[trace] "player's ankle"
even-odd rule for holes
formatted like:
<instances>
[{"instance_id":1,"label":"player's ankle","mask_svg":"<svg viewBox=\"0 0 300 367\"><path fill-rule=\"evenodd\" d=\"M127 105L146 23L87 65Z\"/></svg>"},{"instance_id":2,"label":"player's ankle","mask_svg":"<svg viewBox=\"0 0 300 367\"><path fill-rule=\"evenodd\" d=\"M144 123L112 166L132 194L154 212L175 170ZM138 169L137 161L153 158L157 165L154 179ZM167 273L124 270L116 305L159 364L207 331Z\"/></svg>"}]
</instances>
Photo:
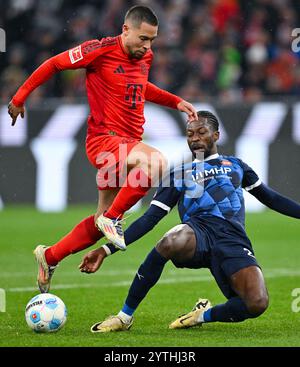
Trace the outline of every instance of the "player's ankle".
<instances>
[{"instance_id":1,"label":"player's ankle","mask_svg":"<svg viewBox=\"0 0 300 367\"><path fill-rule=\"evenodd\" d=\"M121 310L118 314L118 315L121 319L123 322L127 324L131 322L133 316L131 315L129 315L125 313L122 311Z\"/></svg>"},{"instance_id":2,"label":"player's ankle","mask_svg":"<svg viewBox=\"0 0 300 367\"><path fill-rule=\"evenodd\" d=\"M49 249L46 249L45 253L45 257L46 261L49 266L55 266L59 263L58 262L53 255L51 249L51 247L47 248Z\"/></svg>"},{"instance_id":3,"label":"player's ankle","mask_svg":"<svg viewBox=\"0 0 300 367\"><path fill-rule=\"evenodd\" d=\"M201 321L199 317L199 321L204 323L205 322L210 322L212 321L211 314L211 308L205 311L201 314Z\"/></svg>"},{"instance_id":4,"label":"player's ankle","mask_svg":"<svg viewBox=\"0 0 300 367\"><path fill-rule=\"evenodd\" d=\"M110 219L114 220L118 219L122 219L123 215L123 213L120 214L120 213L113 210L106 210L108 211L104 211L103 216Z\"/></svg>"}]
</instances>

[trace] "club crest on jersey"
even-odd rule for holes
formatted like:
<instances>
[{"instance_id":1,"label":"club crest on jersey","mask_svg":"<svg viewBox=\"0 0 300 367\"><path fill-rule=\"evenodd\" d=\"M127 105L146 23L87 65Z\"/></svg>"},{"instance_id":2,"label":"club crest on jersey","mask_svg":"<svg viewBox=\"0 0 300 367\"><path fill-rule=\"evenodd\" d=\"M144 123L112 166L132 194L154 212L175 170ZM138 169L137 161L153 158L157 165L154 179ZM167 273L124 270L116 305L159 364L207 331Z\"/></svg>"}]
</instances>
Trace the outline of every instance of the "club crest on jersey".
<instances>
[{"instance_id":1,"label":"club crest on jersey","mask_svg":"<svg viewBox=\"0 0 300 367\"><path fill-rule=\"evenodd\" d=\"M232 164L230 161L226 160L222 160L221 163L223 165L231 166Z\"/></svg>"},{"instance_id":2,"label":"club crest on jersey","mask_svg":"<svg viewBox=\"0 0 300 367\"><path fill-rule=\"evenodd\" d=\"M148 71L148 69L145 63L141 63L140 67L141 65L141 71L142 75L147 75Z\"/></svg>"},{"instance_id":3,"label":"club crest on jersey","mask_svg":"<svg viewBox=\"0 0 300 367\"><path fill-rule=\"evenodd\" d=\"M73 64L83 59L82 51L81 50L81 46L78 46L70 50L69 51L69 56L72 64Z\"/></svg>"}]
</instances>

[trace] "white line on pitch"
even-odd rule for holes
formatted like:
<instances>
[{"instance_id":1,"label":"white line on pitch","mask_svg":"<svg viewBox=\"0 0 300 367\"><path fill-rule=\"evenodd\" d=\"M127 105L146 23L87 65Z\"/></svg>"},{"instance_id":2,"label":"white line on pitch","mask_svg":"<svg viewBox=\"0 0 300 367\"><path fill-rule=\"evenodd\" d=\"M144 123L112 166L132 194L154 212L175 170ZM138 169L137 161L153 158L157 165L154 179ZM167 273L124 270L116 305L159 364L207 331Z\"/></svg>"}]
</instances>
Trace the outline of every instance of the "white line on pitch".
<instances>
[{"instance_id":1,"label":"white line on pitch","mask_svg":"<svg viewBox=\"0 0 300 367\"><path fill-rule=\"evenodd\" d=\"M103 282L102 284L84 284L86 283L78 284L62 284L54 285L50 288L54 290L57 289L63 289L86 288L94 288L113 287L128 286L132 283L132 279L127 281L123 281L108 283ZM205 281L212 280L212 277L205 277L185 277L169 279L161 279L158 284L166 284L179 283L188 282ZM5 290L9 292L14 292L33 291L37 290L37 287L21 287L17 288L9 288Z\"/></svg>"},{"instance_id":2,"label":"white line on pitch","mask_svg":"<svg viewBox=\"0 0 300 367\"><path fill-rule=\"evenodd\" d=\"M102 277L109 276L113 276L134 275L137 269L136 267L131 269L115 270L101 270L94 274L92 274L93 277L97 276ZM266 277L274 273L280 275L292 276L293 275L300 275L300 269L276 268L263 269L263 272ZM36 271L30 272L15 272L0 272L0 278L7 278L32 277L36 277ZM201 270L199 269L190 269L184 268L179 270L179 269L172 268L164 271L164 275L165 274L172 276L177 276L180 272L180 275L184 275L193 271ZM65 271L58 269L59 276L66 277L73 276L71 277L78 276L82 276L82 274L79 270L75 268L74 271ZM204 271L210 272L205 268L201 268L202 273Z\"/></svg>"},{"instance_id":3,"label":"white line on pitch","mask_svg":"<svg viewBox=\"0 0 300 367\"><path fill-rule=\"evenodd\" d=\"M132 278L131 280L120 281L116 282L104 282L100 284L89 283L65 284L61 284L53 285L51 289L65 289L88 288L100 288L113 287L130 286L132 282ZM174 277L160 280L158 284L169 284L191 282L197 282L214 280L212 276L206 275L198 276L186 276ZM269 271L265 271L264 274L266 278L274 278L279 277L300 275L300 270L278 269L270 269ZM17 292L36 291L38 287L16 287L14 288L7 288L6 291L11 292Z\"/></svg>"}]
</instances>

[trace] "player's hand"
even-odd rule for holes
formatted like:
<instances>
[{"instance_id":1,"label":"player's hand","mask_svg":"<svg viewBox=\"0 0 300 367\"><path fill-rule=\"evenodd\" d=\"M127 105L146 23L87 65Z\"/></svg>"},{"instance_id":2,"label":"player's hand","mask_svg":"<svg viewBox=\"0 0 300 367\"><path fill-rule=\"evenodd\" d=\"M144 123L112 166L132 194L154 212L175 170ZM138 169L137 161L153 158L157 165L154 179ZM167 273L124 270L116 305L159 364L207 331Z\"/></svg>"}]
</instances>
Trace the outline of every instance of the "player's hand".
<instances>
[{"instance_id":1,"label":"player's hand","mask_svg":"<svg viewBox=\"0 0 300 367\"><path fill-rule=\"evenodd\" d=\"M86 273L93 273L97 271L100 267L101 266L104 259L107 255L104 249L101 246L101 248L88 252L84 257L80 265L79 266L80 271Z\"/></svg>"},{"instance_id":2,"label":"player's hand","mask_svg":"<svg viewBox=\"0 0 300 367\"><path fill-rule=\"evenodd\" d=\"M24 118L25 110L24 106L18 107L13 104L12 101L10 101L8 107L8 113L12 119L12 126L14 126L18 116L21 115L22 118Z\"/></svg>"},{"instance_id":3,"label":"player's hand","mask_svg":"<svg viewBox=\"0 0 300 367\"><path fill-rule=\"evenodd\" d=\"M190 103L184 100L183 100L177 104L177 109L180 111L187 113L188 117L188 122L196 120L198 120L198 117L197 112L193 105Z\"/></svg>"}]
</instances>

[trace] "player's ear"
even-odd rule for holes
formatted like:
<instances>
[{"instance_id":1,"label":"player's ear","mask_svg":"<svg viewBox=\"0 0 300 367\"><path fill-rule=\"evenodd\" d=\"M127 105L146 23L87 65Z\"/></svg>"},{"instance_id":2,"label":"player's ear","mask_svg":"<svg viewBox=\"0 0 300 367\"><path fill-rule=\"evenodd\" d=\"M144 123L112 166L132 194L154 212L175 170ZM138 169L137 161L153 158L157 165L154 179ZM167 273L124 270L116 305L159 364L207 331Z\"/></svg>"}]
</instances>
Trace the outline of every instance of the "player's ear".
<instances>
[{"instance_id":1,"label":"player's ear","mask_svg":"<svg viewBox=\"0 0 300 367\"><path fill-rule=\"evenodd\" d=\"M122 28L122 32L127 36L128 35L129 27L127 24L123 24Z\"/></svg>"},{"instance_id":2,"label":"player's ear","mask_svg":"<svg viewBox=\"0 0 300 367\"><path fill-rule=\"evenodd\" d=\"M218 141L219 140L220 132L218 131L214 131L214 142Z\"/></svg>"}]
</instances>

